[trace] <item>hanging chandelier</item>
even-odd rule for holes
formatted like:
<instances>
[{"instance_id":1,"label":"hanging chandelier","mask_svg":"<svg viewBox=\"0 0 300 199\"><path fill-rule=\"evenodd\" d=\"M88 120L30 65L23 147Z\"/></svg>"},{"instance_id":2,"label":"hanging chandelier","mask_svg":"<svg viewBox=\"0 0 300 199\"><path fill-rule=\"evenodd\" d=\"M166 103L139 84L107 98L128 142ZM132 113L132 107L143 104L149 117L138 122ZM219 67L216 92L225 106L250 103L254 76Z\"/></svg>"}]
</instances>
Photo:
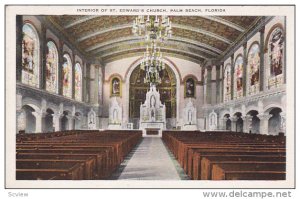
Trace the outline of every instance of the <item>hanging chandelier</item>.
<instances>
[{"instance_id":1,"label":"hanging chandelier","mask_svg":"<svg viewBox=\"0 0 300 199\"><path fill-rule=\"evenodd\" d=\"M136 36L140 36L144 35L146 41L150 41L163 42L168 39L172 37L172 32L171 23L169 17L165 16L157 17L159 16L151 16L147 15L146 19L146 21L144 16L138 16L133 22L133 26L132 31Z\"/></svg>"},{"instance_id":2,"label":"hanging chandelier","mask_svg":"<svg viewBox=\"0 0 300 199\"><path fill-rule=\"evenodd\" d=\"M141 70L144 70L146 73L144 80L144 83L149 83L153 85L154 84L156 85L161 83L161 79L159 73L163 70L165 69L165 65L163 61L162 60L162 54L159 46L158 48L155 42L152 42L150 47L147 45L146 51L140 65Z\"/></svg>"},{"instance_id":3,"label":"hanging chandelier","mask_svg":"<svg viewBox=\"0 0 300 199\"><path fill-rule=\"evenodd\" d=\"M151 85L156 85L161 83L160 72L165 69L165 65L162 59L162 54L160 50L160 46L163 42L172 37L171 23L169 17L165 16L157 17L159 16L147 16L145 21L145 16L138 16L134 21L132 31L136 36L140 36L144 35L144 38L146 42L146 51L140 65L141 70L144 70L146 74L144 79L144 83L148 83Z\"/></svg>"}]
</instances>

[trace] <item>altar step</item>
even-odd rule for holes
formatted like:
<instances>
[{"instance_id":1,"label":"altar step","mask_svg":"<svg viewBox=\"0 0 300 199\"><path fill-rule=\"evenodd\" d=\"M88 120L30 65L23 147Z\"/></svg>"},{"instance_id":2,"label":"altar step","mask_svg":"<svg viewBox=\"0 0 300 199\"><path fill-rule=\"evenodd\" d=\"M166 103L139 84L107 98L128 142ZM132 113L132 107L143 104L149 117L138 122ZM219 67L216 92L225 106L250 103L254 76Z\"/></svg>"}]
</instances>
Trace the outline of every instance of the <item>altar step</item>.
<instances>
[{"instance_id":1,"label":"altar step","mask_svg":"<svg viewBox=\"0 0 300 199\"><path fill-rule=\"evenodd\" d=\"M188 179L179 165L172 155L167 149L160 138L154 137L145 137L139 145L133 151L121 165L118 170L113 175L111 179L128 180L177 180Z\"/></svg>"}]
</instances>

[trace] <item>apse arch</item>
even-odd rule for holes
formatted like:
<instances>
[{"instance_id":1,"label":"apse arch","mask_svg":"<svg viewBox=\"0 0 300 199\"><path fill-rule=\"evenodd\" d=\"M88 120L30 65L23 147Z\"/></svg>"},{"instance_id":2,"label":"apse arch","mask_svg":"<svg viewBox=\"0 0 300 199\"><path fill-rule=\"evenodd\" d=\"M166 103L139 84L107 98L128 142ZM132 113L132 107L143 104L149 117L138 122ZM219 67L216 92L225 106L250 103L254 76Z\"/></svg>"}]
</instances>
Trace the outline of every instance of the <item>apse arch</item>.
<instances>
[{"instance_id":1,"label":"apse arch","mask_svg":"<svg viewBox=\"0 0 300 199\"><path fill-rule=\"evenodd\" d=\"M124 110L123 121L128 121L129 119L129 100L130 78L134 70L140 65L140 61L142 58L143 57L139 57L130 65L125 75L125 90L126 92L124 94L125 99ZM179 72L178 68L175 63L174 63L169 59L165 57L162 60L164 63L168 65L174 74L175 75L176 83L176 96L177 100L176 105L176 123L180 116L179 112L180 98L180 87L182 80L181 76Z\"/></svg>"}]
</instances>

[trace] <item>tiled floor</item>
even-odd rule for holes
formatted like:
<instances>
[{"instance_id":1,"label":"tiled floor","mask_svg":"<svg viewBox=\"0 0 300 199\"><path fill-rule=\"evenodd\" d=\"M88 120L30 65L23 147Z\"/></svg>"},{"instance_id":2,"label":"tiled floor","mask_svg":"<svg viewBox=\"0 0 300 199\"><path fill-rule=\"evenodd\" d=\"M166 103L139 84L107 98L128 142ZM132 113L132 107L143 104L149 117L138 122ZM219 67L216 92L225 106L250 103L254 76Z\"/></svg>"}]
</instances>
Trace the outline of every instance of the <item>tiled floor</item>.
<instances>
[{"instance_id":1,"label":"tiled floor","mask_svg":"<svg viewBox=\"0 0 300 199\"><path fill-rule=\"evenodd\" d=\"M149 137L145 137L142 141L128 156L118 169L113 175L111 179L128 180L175 180L188 179L179 166L177 162L166 148L161 139L162 138Z\"/></svg>"}]
</instances>

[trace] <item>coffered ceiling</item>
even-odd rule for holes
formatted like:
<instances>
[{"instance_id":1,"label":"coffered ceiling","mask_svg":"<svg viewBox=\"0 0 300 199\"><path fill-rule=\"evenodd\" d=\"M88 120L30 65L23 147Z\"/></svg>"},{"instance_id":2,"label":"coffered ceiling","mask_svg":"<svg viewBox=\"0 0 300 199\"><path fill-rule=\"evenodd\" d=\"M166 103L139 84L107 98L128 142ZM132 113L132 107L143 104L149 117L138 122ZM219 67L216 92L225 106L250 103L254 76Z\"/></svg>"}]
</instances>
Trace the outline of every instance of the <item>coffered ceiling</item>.
<instances>
[{"instance_id":1,"label":"coffered ceiling","mask_svg":"<svg viewBox=\"0 0 300 199\"><path fill-rule=\"evenodd\" d=\"M171 39L165 42L161 49L164 55L178 57L200 63L206 60L221 58L235 43L237 39L242 37L245 33L253 28L259 21L262 17L252 16L170 16L170 21L172 21L172 27L173 35ZM141 55L145 52L145 44L142 37L134 36L132 32L132 23L136 16L88 16L58 15L46 17L55 25L87 56L100 59L104 62L108 62L126 57Z\"/></svg>"}]
</instances>

